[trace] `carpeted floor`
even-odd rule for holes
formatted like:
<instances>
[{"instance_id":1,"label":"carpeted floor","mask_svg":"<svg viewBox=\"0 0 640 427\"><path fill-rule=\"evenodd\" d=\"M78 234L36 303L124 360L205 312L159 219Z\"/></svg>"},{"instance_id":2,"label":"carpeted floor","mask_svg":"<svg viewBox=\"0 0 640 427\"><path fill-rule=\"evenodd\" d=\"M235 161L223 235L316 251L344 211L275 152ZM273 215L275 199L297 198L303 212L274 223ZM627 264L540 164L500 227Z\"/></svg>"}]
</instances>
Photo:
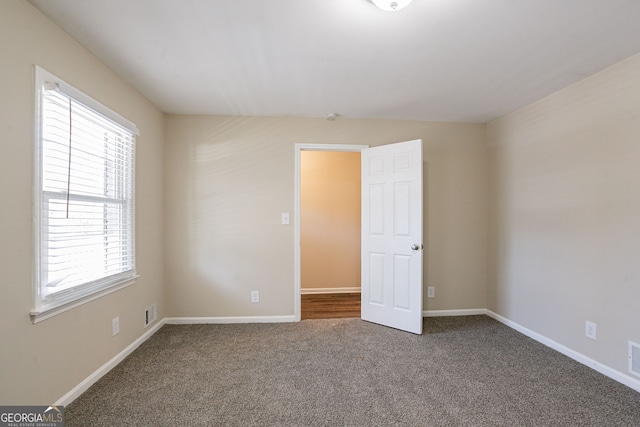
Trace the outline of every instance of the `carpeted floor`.
<instances>
[{"instance_id":1,"label":"carpeted floor","mask_svg":"<svg viewBox=\"0 0 640 427\"><path fill-rule=\"evenodd\" d=\"M389 426L640 426L640 394L552 350L485 316L425 318L425 332L419 336L353 319L311 320L288 324L194 325L166 325L131 355L65 409L65 426Z\"/></svg>"}]
</instances>

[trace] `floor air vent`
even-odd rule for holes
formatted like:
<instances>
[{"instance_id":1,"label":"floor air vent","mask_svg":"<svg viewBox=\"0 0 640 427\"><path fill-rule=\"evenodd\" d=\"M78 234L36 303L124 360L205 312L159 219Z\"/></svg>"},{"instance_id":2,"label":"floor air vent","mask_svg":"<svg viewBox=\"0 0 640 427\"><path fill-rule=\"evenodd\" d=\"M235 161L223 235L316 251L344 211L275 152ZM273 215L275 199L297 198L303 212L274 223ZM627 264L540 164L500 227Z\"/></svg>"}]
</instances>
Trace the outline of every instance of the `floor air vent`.
<instances>
[{"instance_id":1,"label":"floor air vent","mask_svg":"<svg viewBox=\"0 0 640 427\"><path fill-rule=\"evenodd\" d=\"M629 371L639 377L640 377L640 344L629 341Z\"/></svg>"},{"instance_id":2,"label":"floor air vent","mask_svg":"<svg viewBox=\"0 0 640 427\"><path fill-rule=\"evenodd\" d=\"M150 324L157 320L156 308L156 304L155 303L151 305L145 310L145 325L144 323L145 328Z\"/></svg>"}]
</instances>

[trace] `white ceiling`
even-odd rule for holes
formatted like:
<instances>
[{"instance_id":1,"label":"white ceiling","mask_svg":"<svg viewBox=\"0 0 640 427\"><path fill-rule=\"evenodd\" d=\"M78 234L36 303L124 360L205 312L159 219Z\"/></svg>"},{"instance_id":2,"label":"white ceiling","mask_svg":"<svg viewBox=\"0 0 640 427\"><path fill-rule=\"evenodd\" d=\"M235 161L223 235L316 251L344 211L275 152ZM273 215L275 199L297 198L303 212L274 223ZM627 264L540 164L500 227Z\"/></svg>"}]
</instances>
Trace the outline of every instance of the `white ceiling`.
<instances>
[{"instance_id":1,"label":"white ceiling","mask_svg":"<svg viewBox=\"0 0 640 427\"><path fill-rule=\"evenodd\" d=\"M332 111L349 118L376 118L442 121L486 122L539 99L640 51L640 0L416 0L400 12L382 12L367 0L31 0L31 2L166 113L198 114L324 117Z\"/></svg>"}]
</instances>

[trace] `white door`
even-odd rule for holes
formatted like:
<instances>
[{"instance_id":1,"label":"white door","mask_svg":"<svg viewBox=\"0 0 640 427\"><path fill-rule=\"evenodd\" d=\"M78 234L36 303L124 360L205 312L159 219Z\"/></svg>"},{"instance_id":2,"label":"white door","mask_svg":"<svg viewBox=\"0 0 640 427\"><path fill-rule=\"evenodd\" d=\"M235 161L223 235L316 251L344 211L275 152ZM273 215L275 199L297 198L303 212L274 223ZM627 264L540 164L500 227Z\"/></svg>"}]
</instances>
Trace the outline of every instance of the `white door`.
<instances>
[{"instance_id":1,"label":"white door","mask_svg":"<svg viewBox=\"0 0 640 427\"><path fill-rule=\"evenodd\" d=\"M423 220L422 209L422 140L415 140L400 143L364 149L361 156L362 168L362 259L361 318L365 320L418 334L422 334L422 264L423 260L422 227Z\"/></svg>"}]
</instances>

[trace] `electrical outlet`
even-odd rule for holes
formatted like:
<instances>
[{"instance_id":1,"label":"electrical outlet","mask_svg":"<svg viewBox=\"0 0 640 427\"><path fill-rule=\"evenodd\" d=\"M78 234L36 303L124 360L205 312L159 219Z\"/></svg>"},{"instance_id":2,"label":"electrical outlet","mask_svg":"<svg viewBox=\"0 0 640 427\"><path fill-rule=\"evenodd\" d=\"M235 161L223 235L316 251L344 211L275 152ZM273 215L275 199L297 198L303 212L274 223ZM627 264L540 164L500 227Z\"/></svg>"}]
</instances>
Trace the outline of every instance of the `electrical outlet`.
<instances>
[{"instance_id":1,"label":"electrical outlet","mask_svg":"<svg viewBox=\"0 0 640 427\"><path fill-rule=\"evenodd\" d=\"M591 339L596 340L597 332L597 327L595 323L588 321L586 321L585 332L586 337Z\"/></svg>"},{"instance_id":2,"label":"electrical outlet","mask_svg":"<svg viewBox=\"0 0 640 427\"><path fill-rule=\"evenodd\" d=\"M118 334L119 332L119 317L115 317L117 318L112 319L112 336L114 336Z\"/></svg>"},{"instance_id":3,"label":"electrical outlet","mask_svg":"<svg viewBox=\"0 0 640 427\"><path fill-rule=\"evenodd\" d=\"M251 291L251 302L254 303L259 303L260 301L259 291L255 290L253 291Z\"/></svg>"},{"instance_id":4,"label":"electrical outlet","mask_svg":"<svg viewBox=\"0 0 640 427\"><path fill-rule=\"evenodd\" d=\"M427 289L427 297L430 298L435 298L435 287L431 286L430 285Z\"/></svg>"}]
</instances>

